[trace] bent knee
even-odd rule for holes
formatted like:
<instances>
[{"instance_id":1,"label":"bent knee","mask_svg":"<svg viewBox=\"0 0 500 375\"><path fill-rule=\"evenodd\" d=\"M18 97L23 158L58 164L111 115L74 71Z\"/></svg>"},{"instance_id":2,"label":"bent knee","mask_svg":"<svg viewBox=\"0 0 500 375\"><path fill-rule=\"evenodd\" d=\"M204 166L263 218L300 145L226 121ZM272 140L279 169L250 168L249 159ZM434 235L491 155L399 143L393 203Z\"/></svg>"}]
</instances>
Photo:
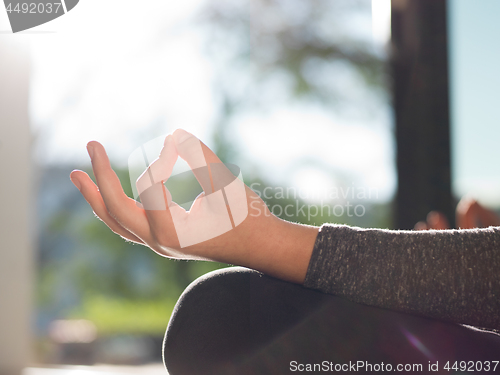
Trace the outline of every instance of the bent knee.
<instances>
[{"instance_id":1,"label":"bent knee","mask_svg":"<svg viewBox=\"0 0 500 375\"><path fill-rule=\"evenodd\" d=\"M279 280L245 268L235 267L212 272L194 281L184 292L177 303L168 326L164 342L164 361L169 373L174 374L223 373L223 368L235 366L250 357L255 351L271 342L282 333L290 329L319 308L324 302L326 295L285 281Z\"/></svg>"},{"instance_id":2,"label":"bent knee","mask_svg":"<svg viewBox=\"0 0 500 375\"><path fill-rule=\"evenodd\" d=\"M199 278L187 287L177 302L168 325L164 341L163 353L165 365L170 374L183 374L210 373L211 368L215 370L219 365L238 355L237 343L243 341L248 334L249 326L248 322L249 298L251 280L263 276L258 272L239 267L232 267L211 272Z\"/></svg>"}]
</instances>

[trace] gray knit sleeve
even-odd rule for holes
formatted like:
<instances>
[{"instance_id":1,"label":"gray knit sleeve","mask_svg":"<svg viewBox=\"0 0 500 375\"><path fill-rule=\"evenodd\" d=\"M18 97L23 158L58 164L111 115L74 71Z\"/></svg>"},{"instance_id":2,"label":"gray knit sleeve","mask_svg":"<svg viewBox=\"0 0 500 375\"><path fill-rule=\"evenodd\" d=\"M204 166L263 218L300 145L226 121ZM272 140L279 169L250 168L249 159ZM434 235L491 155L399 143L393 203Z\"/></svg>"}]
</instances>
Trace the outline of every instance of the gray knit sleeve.
<instances>
[{"instance_id":1,"label":"gray knit sleeve","mask_svg":"<svg viewBox=\"0 0 500 375\"><path fill-rule=\"evenodd\" d=\"M500 226L483 229L435 231L395 231L375 229L366 229L337 225L323 225L320 230L315 243L304 286L344 297L359 303L485 328L500 330Z\"/></svg>"}]
</instances>

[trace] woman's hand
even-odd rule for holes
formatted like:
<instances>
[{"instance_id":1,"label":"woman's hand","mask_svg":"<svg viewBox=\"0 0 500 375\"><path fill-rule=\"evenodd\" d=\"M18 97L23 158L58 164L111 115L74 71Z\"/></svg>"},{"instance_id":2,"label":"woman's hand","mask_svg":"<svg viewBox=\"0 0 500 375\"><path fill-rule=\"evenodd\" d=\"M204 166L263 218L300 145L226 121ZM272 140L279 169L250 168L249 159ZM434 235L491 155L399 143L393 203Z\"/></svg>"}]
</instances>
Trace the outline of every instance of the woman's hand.
<instances>
[{"instance_id":1,"label":"woman's hand","mask_svg":"<svg viewBox=\"0 0 500 375\"><path fill-rule=\"evenodd\" d=\"M457 227L462 229L477 228L493 226L500 226L500 218L495 212L480 205L475 199L468 197L464 197L459 202L456 209L456 221Z\"/></svg>"},{"instance_id":2,"label":"woman's hand","mask_svg":"<svg viewBox=\"0 0 500 375\"><path fill-rule=\"evenodd\" d=\"M99 218L113 231L127 240L148 246L162 256L185 259L211 260L249 267L286 280L301 283L304 279L318 229L286 222L272 215L260 197L234 176L208 147L191 134L179 129L167 137L159 158L154 161L136 182L142 205L125 195L118 178L112 169L103 146L97 142L91 142L87 145L97 185L83 171L73 171L70 177ZM188 212L171 200L170 194L163 184L170 176L177 157L185 159L203 189Z\"/></svg>"},{"instance_id":3,"label":"woman's hand","mask_svg":"<svg viewBox=\"0 0 500 375\"><path fill-rule=\"evenodd\" d=\"M466 196L461 199L456 208L456 216L455 214L456 226L459 229L465 229L480 228L492 226L500 226L500 217L493 211L480 205L475 199ZM426 230L430 229L437 230L449 229L450 226L446 217L444 214L438 211L431 211L427 216L426 221L421 221L416 224L414 228L416 230Z\"/></svg>"}]
</instances>

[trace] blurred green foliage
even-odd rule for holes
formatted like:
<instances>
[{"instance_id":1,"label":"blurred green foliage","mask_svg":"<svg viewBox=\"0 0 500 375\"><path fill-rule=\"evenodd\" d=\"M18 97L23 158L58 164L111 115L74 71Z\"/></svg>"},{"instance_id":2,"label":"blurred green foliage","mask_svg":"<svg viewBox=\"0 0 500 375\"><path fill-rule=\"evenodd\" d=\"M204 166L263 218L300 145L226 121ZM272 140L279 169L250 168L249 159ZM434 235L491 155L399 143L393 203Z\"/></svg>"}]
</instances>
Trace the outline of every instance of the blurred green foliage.
<instances>
[{"instance_id":1,"label":"blurred green foliage","mask_svg":"<svg viewBox=\"0 0 500 375\"><path fill-rule=\"evenodd\" d=\"M176 301L163 298L150 300L112 297L108 297L103 295L89 294L78 309L68 315L69 318L79 319L83 318L91 321L95 324L98 331L101 336L115 335L120 334L136 334L158 336L164 332Z\"/></svg>"}]
</instances>

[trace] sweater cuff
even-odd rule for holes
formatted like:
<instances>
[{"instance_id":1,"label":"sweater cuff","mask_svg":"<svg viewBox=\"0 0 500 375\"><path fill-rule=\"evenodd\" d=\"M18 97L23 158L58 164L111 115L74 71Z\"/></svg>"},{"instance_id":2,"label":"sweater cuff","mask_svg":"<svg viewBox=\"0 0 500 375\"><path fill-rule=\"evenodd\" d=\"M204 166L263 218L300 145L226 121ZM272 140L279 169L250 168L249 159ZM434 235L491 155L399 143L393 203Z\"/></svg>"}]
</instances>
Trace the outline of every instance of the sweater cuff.
<instances>
[{"instance_id":1,"label":"sweater cuff","mask_svg":"<svg viewBox=\"0 0 500 375\"><path fill-rule=\"evenodd\" d=\"M324 224L320 228L316 239L306 275L303 285L308 288L320 290L324 292L330 293L332 288L329 279L333 277L335 272L335 260L337 256L338 245L339 239L345 236L350 227L344 225Z\"/></svg>"}]
</instances>

